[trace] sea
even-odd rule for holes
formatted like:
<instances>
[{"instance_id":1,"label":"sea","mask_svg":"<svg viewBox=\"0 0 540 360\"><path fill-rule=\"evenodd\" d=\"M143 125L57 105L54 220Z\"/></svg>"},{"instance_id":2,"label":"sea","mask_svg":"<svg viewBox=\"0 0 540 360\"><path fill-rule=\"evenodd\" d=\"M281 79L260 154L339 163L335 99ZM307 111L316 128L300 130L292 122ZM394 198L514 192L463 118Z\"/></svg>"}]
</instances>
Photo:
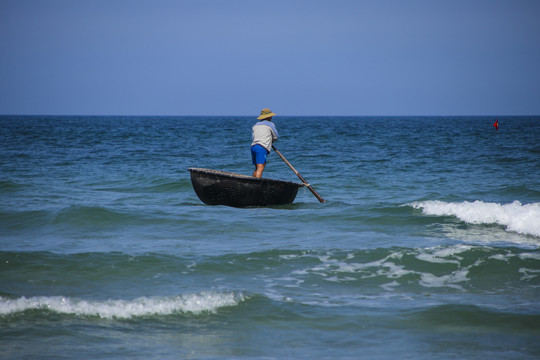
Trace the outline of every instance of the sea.
<instances>
[{"instance_id":1,"label":"sea","mask_svg":"<svg viewBox=\"0 0 540 360\"><path fill-rule=\"evenodd\" d=\"M0 359L494 359L540 359L540 116L398 116L386 117L276 116L273 120L281 136L274 145L326 202L321 204L305 186L291 205L243 208L204 205L194 193L188 170L191 166L251 175L251 126L257 121L255 116L0 116ZM272 150L262 177L301 182L294 172Z\"/></svg>"}]
</instances>

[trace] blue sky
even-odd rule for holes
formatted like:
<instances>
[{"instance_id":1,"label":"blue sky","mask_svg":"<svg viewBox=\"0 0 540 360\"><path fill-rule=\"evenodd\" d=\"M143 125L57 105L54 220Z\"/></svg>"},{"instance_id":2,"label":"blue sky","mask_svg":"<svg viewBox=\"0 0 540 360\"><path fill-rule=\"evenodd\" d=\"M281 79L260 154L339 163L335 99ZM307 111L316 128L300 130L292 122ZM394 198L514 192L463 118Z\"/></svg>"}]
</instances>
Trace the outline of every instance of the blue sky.
<instances>
[{"instance_id":1,"label":"blue sky","mask_svg":"<svg viewBox=\"0 0 540 360\"><path fill-rule=\"evenodd\" d=\"M456 0L301 1L217 0L170 1L160 0L0 0L0 114L123 115L255 115L265 106L282 115L540 115L540 0Z\"/></svg>"}]
</instances>

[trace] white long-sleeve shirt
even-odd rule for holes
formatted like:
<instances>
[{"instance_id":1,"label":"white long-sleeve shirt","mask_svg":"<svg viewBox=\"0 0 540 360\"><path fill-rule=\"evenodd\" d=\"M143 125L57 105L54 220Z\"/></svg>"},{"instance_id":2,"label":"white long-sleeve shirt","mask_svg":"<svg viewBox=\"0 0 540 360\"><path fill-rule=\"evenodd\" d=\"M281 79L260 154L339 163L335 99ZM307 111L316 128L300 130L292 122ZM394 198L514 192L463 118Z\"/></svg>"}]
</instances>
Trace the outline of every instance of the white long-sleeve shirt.
<instances>
[{"instance_id":1,"label":"white long-sleeve shirt","mask_svg":"<svg viewBox=\"0 0 540 360\"><path fill-rule=\"evenodd\" d=\"M263 120L256 123L252 128L252 135L253 141L251 145L252 146L257 144L263 146L269 153L271 150L273 142L278 141L278 133L273 122L267 120Z\"/></svg>"}]
</instances>

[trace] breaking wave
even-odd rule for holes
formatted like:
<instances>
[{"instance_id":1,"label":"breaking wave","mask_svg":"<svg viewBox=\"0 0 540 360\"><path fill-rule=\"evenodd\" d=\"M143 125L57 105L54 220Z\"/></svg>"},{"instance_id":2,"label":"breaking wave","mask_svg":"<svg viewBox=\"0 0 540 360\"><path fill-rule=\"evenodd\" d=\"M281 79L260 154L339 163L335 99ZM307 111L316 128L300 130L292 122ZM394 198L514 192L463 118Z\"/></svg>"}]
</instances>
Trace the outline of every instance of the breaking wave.
<instances>
[{"instance_id":1,"label":"breaking wave","mask_svg":"<svg viewBox=\"0 0 540 360\"><path fill-rule=\"evenodd\" d=\"M422 201L408 204L416 209L422 209L423 215L448 216L454 216L467 223L474 224L497 224L505 227L507 231L515 232L520 234L529 235L540 237L540 203L521 204L518 200L508 204L491 203L480 201L455 203L451 203L440 201Z\"/></svg>"},{"instance_id":2,"label":"breaking wave","mask_svg":"<svg viewBox=\"0 0 540 360\"><path fill-rule=\"evenodd\" d=\"M31 310L44 310L66 315L97 317L105 319L128 319L136 317L153 316L163 316L177 314L190 314L198 315L204 313L215 313L221 308L235 306L245 301L247 297L240 293L235 293L201 292L203 293L176 296L172 297L142 297L131 300L120 300L90 301L67 297L57 296L23 297L15 299L11 299L0 297L0 316L4 316Z\"/></svg>"}]
</instances>

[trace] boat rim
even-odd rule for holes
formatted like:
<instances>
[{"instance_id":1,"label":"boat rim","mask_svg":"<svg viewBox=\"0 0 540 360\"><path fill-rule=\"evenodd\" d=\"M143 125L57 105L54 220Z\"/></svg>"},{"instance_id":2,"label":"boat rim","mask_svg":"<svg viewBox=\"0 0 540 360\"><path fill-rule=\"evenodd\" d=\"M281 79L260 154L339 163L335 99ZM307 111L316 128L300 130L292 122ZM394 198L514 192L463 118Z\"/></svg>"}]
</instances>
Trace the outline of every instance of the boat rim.
<instances>
[{"instance_id":1,"label":"boat rim","mask_svg":"<svg viewBox=\"0 0 540 360\"><path fill-rule=\"evenodd\" d=\"M235 179L239 179L251 181L266 181L273 182L286 183L300 187L306 186L305 184L284 180L273 179L267 178L258 178L251 176L240 174L219 170L216 170L204 168L188 168L187 170L191 172L212 174L230 178Z\"/></svg>"}]
</instances>

